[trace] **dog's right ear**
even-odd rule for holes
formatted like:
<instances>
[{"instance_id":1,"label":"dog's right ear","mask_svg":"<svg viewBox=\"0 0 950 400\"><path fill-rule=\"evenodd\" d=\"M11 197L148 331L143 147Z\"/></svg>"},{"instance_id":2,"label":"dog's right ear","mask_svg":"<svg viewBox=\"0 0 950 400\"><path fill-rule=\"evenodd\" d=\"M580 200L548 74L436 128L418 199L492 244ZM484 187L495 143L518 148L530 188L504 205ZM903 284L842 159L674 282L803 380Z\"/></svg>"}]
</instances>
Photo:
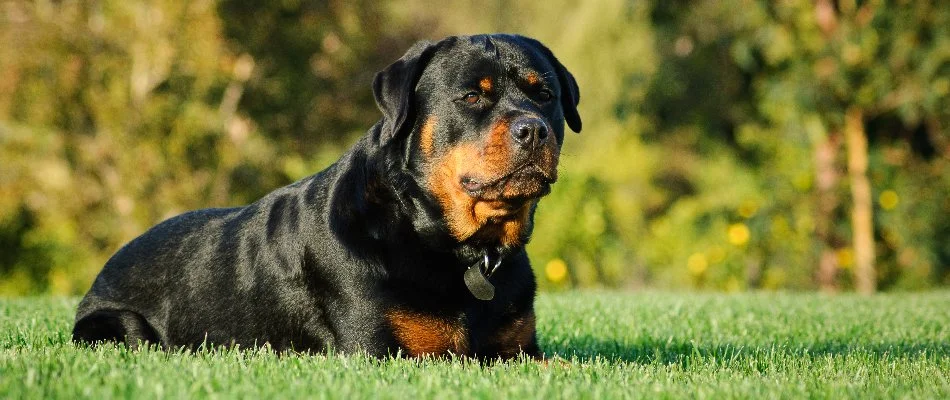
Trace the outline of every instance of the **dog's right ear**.
<instances>
[{"instance_id":1,"label":"dog's right ear","mask_svg":"<svg viewBox=\"0 0 950 400\"><path fill-rule=\"evenodd\" d=\"M394 139L403 135L412 127L411 115L415 88L424 69L442 42L437 43L422 41L413 45L403 57L376 74L373 84L373 91L376 102L383 115L383 122L379 140L381 145L385 145Z\"/></svg>"}]
</instances>

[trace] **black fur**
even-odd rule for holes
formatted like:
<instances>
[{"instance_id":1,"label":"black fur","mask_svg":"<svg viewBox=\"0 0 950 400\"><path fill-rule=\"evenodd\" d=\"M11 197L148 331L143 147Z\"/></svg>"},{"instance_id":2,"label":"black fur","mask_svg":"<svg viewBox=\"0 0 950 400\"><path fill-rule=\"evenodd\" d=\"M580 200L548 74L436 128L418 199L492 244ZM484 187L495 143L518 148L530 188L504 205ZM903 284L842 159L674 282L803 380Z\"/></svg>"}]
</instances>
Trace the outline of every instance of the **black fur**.
<instances>
[{"instance_id":1,"label":"black fur","mask_svg":"<svg viewBox=\"0 0 950 400\"><path fill-rule=\"evenodd\" d=\"M193 211L164 221L124 246L109 260L78 307L73 337L76 342L95 343L107 340L129 343L150 342L166 348L195 348L203 344L257 346L267 343L276 350L365 352L379 357L405 350L386 315L394 308L461 322L468 342L467 354L481 357L512 356L493 339L506 324L532 313L536 284L524 246L506 246L485 238L459 240L451 235L442 210L424 177L431 166L420 153L418 134L425 116L438 116L445 124L435 143L445 149L484 133L490 120L504 113L533 111L554 129L559 149L565 120L578 132L581 126L576 107L579 97L575 80L545 47L533 40L513 35L481 35L469 37L450 37L439 42L416 44L404 57L377 75L372 88L384 117L333 165L244 207ZM505 73L504 68L528 67L557 76L547 82L560 100L560 107L540 106L526 99L523 91L512 86L479 112L460 111L452 102L435 100L456 97L459 74ZM497 295L492 301L478 301L466 290L461 274L480 259L486 251L504 262L492 279ZM519 344L521 352L538 356L532 318L531 342Z\"/></svg>"}]
</instances>

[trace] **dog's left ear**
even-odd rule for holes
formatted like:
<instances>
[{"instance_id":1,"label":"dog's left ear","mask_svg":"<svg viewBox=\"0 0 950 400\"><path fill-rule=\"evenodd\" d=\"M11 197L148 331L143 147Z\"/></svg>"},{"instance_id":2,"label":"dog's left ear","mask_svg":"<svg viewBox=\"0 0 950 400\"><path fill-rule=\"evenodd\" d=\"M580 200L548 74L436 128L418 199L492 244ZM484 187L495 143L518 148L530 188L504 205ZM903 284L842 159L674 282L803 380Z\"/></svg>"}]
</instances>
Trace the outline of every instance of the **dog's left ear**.
<instances>
[{"instance_id":1,"label":"dog's left ear","mask_svg":"<svg viewBox=\"0 0 950 400\"><path fill-rule=\"evenodd\" d=\"M415 88L424 69L441 43L436 43L425 41L420 41L413 45L403 57L376 74L373 83L373 92L378 108L383 112L383 122L379 140L381 145L385 145L402 134L407 130L412 128L410 117L413 111L413 96Z\"/></svg>"},{"instance_id":2,"label":"dog's left ear","mask_svg":"<svg viewBox=\"0 0 950 400\"><path fill-rule=\"evenodd\" d=\"M551 50L538 41L534 39L518 35L513 35L525 41L542 53L554 67L562 92L560 100L566 123L575 132L580 133L582 126L582 122L577 109L580 98L580 92L576 81L574 77L554 55Z\"/></svg>"}]
</instances>

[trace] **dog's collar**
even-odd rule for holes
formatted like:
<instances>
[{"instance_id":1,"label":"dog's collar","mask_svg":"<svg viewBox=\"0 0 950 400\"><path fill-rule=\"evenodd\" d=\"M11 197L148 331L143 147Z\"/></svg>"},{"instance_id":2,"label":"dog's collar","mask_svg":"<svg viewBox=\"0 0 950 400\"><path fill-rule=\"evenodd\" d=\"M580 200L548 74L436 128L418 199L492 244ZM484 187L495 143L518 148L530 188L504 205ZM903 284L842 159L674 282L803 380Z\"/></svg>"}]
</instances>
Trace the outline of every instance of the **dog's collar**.
<instances>
[{"instance_id":1,"label":"dog's collar","mask_svg":"<svg viewBox=\"0 0 950 400\"><path fill-rule=\"evenodd\" d=\"M485 301L492 300L494 296L495 289L489 279L499 267L504 259L501 255L497 255L497 258L493 263L488 250L483 251L483 260L475 263L466 270L463 276L465 285L475 298Z\"/></svg>"}]
</instances>

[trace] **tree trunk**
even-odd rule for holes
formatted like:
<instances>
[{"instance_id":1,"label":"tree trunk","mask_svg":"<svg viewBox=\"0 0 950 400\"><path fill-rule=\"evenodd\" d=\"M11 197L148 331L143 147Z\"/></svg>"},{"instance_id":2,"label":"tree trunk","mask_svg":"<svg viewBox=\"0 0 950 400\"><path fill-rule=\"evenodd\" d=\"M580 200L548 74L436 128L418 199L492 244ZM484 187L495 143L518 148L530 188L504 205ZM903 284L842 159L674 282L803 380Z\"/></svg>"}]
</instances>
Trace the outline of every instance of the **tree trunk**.
<instances>
[{"instance_id":1,"label":"tree trunk","mask_svg":"<svg viewBox=\"0 0 950 400\"><path fill-rule=\"evenodd\" d=\"M876 291L876 274L874 265L875 257L872 216L872 197L870 185L867 175L868 159L868 146L863 124L863 113L859 108L851 107L846 114L844 127L847 145L848 159L848 168L852 198L852 226L854 257L855 262L853 270L857 292L865 294L870 294Z\"/></svg>"},{"instance_id":2,"label":"tree trunk","mask_svg":"<svg viewBox=\"0 0 950 400\"><path fill-rule=\"evenodd\" d=\"M815 232L820 250L819 266L816 278L820 289L827 292L834 292L838 291L837 273L839 265L837 260L836 249L841 246L841 240L834 233L834 214L839 205L839 201L836 191L837 186L840 180L840 175L836 162L841 143L839 132L830 132L827 136L819 140L815 145L814 156L816 180L816 223Z\"/></svg>"}]
</instances>

